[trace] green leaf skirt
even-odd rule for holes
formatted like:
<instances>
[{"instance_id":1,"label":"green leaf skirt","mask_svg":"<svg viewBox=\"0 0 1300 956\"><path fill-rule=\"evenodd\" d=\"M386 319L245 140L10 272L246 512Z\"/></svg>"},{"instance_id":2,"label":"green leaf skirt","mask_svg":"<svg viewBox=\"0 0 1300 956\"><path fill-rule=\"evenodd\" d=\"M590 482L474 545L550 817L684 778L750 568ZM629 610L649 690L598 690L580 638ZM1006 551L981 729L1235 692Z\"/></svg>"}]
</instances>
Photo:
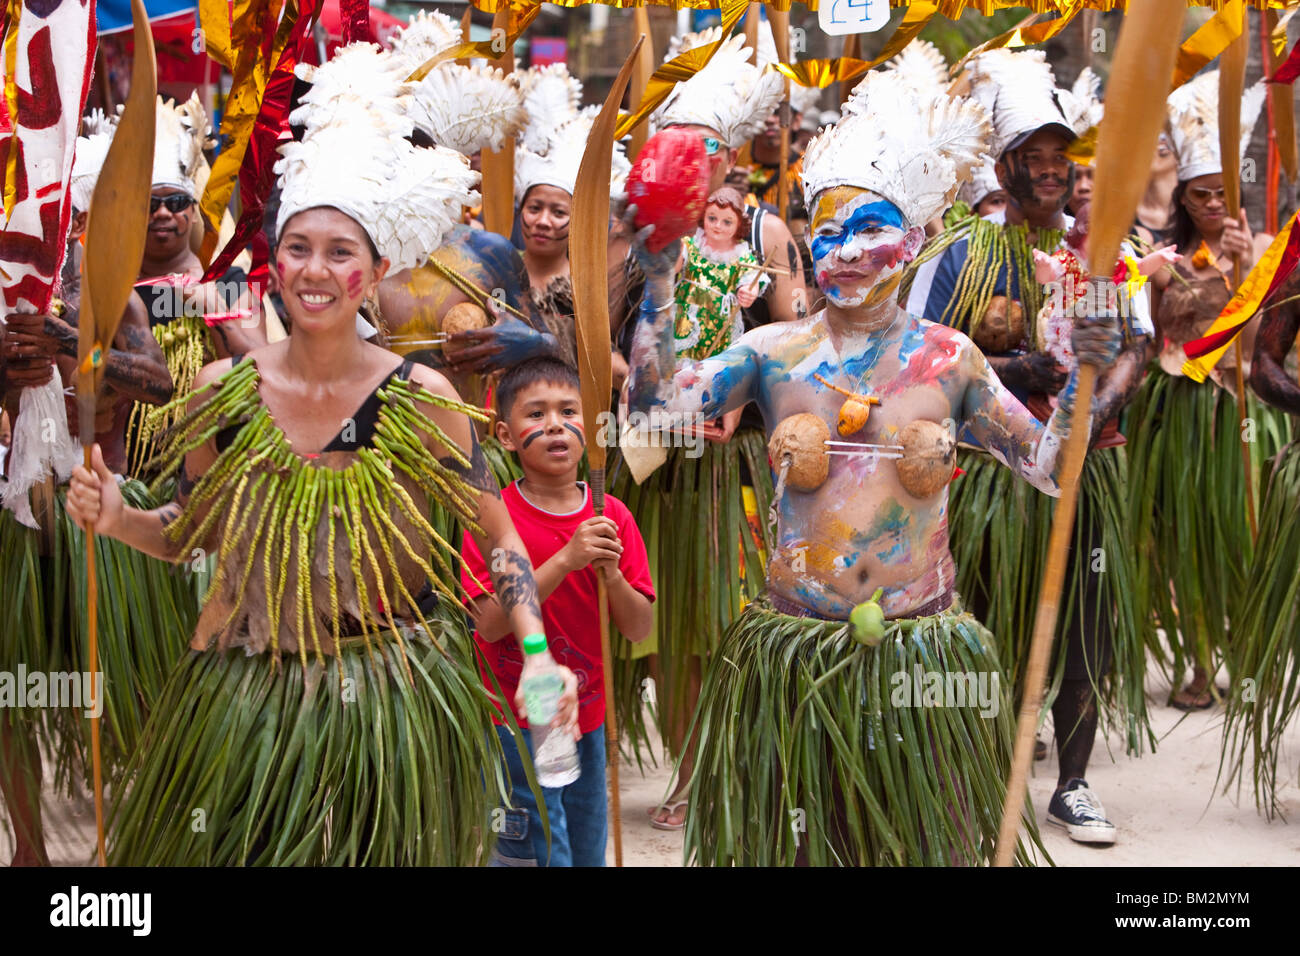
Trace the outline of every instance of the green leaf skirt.
<instances>
[{"instance_id":1,"label":"green leaf skirt","mask_svg":"<svg viewBox=\"0 0 1300 956\"><path fill-rule=\"evenodd\" d=\"M1169 375L1153 368L1128 410L1126 433L1133 436L1129 446L1131 531L1139 562L1134 592L1150 601L1144 615L1165 630L1165 643L1157 641L1154 626L1147 629L1153 655L1167 671L1174 691L1180 687L1189 667L1199 664L1212 674L1221 664L1230 635L1240 630L1234 624L1254 553L1246 507L1246 489L1241 447L1242 434L1235 396L1215 385ZM1247 392L1247 413L1251 426L1252 485L1259 489L1259 471L1290 438L1290 421L1284 413L1263 404Z\"/></svg>"},{"instance_id":2,"label":"green leaf skirt","mask_svg":"<svg viewBox=\"0 0 1300 956\"><path fill-rule=\"evenodd\" d=\"M403 638L409 678L398 641L389 631L379 640L345 639L338 657L308 661L235 651L189 652L173 670L132 766L130 788L109 819L109 858L112 865L477 865L486 862L491 849L489 814L508 793L499 741L492 727L493 706L475 667L475 652L462 609L442 604L430 615L426 630L408 631Z\"/></svg>"},{"instance_id":3,"label":"green leaf skirt","mask_svg":"<svg viewBox=\"0 0 1300 956\"><path fill-rule=\"evenodd\" d=\"M170 669L182 655L197 620L201 582L186 568L155 559L105 536L96 536L99 669L105 678L101 741L106 781L114 782L139 743L149 714L157 702ZM15 673L21 664L27 672L89 672L85 537L63 509L64 489L57 490L52 554L41 556L38 533L19 524L7 510L0 509L0 671ZM55 788L68 794L90 779L90 722L83 707L0 708L0 728L25 752L38 745L53 763ZM127 505L148 509L158 505L140 482L129 480L120 486Z\"/></svg>"},{"instance_id":4,"label":"green leaf skirt","mask_svg":"<svg viewBox=\"0 0 1300 956\"><path fill-rule=\"evenodd\" d=\"M1271 817L1279 812L1277 790L1286 785L1286 771L1278 779L1285 732L1300 709L1300 449L1292 443L1271 464L1261 509L1258 543L1245 585L1235 595L1232 638L1225 649L1233 684L1228 695L1219 779L1239 784L1248 772L1258 806Z\"/></svg>"},{"instance_id":5,"label":"green leaf skirt","mask_svg":"<svg viewBox=\"0 0 1300 956\"><path fill-rule=\"evenodd\" d=\"M958 606L935 616L889 622L882 644L871 649L854 641L847 623L779 614L760 598L728 630L707 671L696 722L700 741L685 827L686 861L701 865L979 865L991 860L999 826L1016 720L1011 697L990 633ZM1028 804L1022 820L1031 842L1041 848ZM1022 841L1016 860L1025 865L1032 860Z\"/></svg>"},{"instance_id":6,"label":"green leaf skirt","mask_svg":"<svg viewBox=\"0 0 1300 956\"><path fill-rule=\"evenodd\" d=\"M1112 656L1107 672L1087 675L1098 689L1103 722L1121 729L1128 753L1137 754L1157 744L1148 717L1144 687L1146 628L1145 603L1139 596L1128 501L1131 489L1124 447L1090 451L1085 460L1057 624L1057 635L1045 706L1053 701L1066 670L1064 633L1078 621L1109 620ZM974 613L998 636L1002 659L1013 682L1018 703L1034 627L1056 499L1039 492L985 452L962 447L958 463L965 472L950 485L948 524L951 550L956 563L957 587Z\"/></svg>"}]
</instances>

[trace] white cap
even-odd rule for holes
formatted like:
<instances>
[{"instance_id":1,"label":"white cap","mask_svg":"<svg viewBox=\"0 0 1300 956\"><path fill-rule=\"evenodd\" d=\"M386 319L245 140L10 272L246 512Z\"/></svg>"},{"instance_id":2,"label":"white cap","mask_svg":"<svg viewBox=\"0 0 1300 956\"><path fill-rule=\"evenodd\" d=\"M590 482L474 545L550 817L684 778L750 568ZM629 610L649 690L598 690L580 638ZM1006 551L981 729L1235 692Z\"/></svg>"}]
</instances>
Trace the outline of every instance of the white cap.
<instances>
[{"instance_id":1,"label":"white cap","mask_svg":"<svg viewBox=\"0 0 1300 956\"><path fill-rule=\"evenodd\" d=\"M971 75L971 97L988 111L992 124L991 150L996 159L1044 127L1054 127L1066 138L1071 141L1089 128L1089 104L1080 101L1071 90L1057 89L1051 68L1042 50L1015 51L998 49L982 53L969 61L967 68Z\"/></svg>"},{"instance_id":2,"label":"white cap","mask_svg":"<svg viewBox=\"0 0 1300 956\"><path fill-rule=\"evenodd\" d=\"M515 202L519 205L530 188L539 185L548 185L560 188L572 196L575 192L577 176L597 111L594 107L579 113L552 130L543 153L534 152L523 145L517 146L514 170L515 174ZM610 191L611 197L623 196L631 165L624 153L623 144L616 142L613 147Z\"/></svg>"},{"instance_id":3,"label":"white cap","mask_svg":"<svg viewBox=\"0 0 1300 956\"><path fill-rule=\"evenodd\" d=\"M803 158L803 187L811 209L817 195L829 188L844 185L868 189L896 205L911 226L923 225L950 206L958 185L983 158L989 123L983 110L969 101L951 99L942 93L923 94L895 71L872 71L844 104L844 119L811 141Z\"/></svg>"},{"instance_id":4,"label":"white cap","mask_svg":"<svg viewBox=\"0 0 1300 956\"><path fill-rule=\"evenodd\" d=\"M1218 125L1218 94L1219 74L1216 69L1201 74L1171 93L1167 101L1167 131L1177 159L1178 180L1184 182L1200 176L1223 172ZM1244 91L1241 109L1241 127L1239 164L1244 160L1252 133L1267 94L1262 81Z\"/></svg>"}]
</instances>

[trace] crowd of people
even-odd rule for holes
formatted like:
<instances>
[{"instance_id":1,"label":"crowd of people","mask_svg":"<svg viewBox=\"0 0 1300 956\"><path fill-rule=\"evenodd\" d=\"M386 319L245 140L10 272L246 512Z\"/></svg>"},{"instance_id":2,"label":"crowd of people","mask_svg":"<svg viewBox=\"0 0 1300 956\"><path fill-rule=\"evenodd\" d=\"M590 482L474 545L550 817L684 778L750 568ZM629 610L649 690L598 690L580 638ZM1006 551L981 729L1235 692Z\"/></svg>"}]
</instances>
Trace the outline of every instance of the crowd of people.
<instances>
[{"instance_id":1,"label":"crowd of people","mask_svg":"<svg viewBox=\"0 0 1300 956\"><path fill-rule=\"evenodd\" d=\"M574 221L578 173L597 117L578 80L559 64L511 73L443 58L416 82L414 70L461 43L459 25L423 12L387 48L353 43L321 66L302 67L268 223L269 285L258 286L252 248L213 280L196 253L212 133L200 103L159 100L147 241L97 396L92 463L44 481L19 459L47 422L26 411L24 392L53 388L67 400L58 443L82 433L75 397L82 234L116 118L86 116L72 173L67 254L56 308L3 317L0 430L0 670L86 670L83 540L96 534L100 604L109 862L133 865L604 865L608 832L605 676L597 592L603 579L614 640L612 694L628 757L664 742L675 781L644 826L684 831L686 861L702 865L979 865L992 859L1066 444L1078 420L1090 430L1047 690L1060 775L1045 818L1080 843L1112 844L1117 831L1086 775L1098 734L1116 728L1130 754L1154 749L1145 678L1162 668L1181 710L1226 706L1225 766L1253 775L1265 811L1280 785L1276 739L1297 707L1296 582L1300 488L1290 415L1300 414L1291 277L1202 383L1184 373L1185 347L1203 335L1274 240L1227 209L1215 72L1177 88L1114 279L1120 308L1083 316L1093 171L1076 147L1105 117L1099 81L1088 69L1064 89L1041 51L986 50L965 63L960 85L937 50L920 39L863 78L830 114L804 89L788 112L785 80L720 28L675 38L674 53L722 41L708 64L675 86L648 122L702 139L708 197L695 229L660 249L625 193L633 159L614 144L608 220ZM48 863L40 794L84 788L89 771L88 723L77 709L0 707L0 792L18 866ZM588 480L585 425L570 247L578 232L607 240L612 394L624 428L602 504ZM563 788L538 787L523 684L537 663L524 639L541 633L565 683L554 727L579 741L580 777ZM479 155L514 143L514 236L483 229ZM933 675L989 689L959 702L929 701ZM1264 98L1259 85L1242 97L1243 154ZM1090 407L1075 410L1081 365L1100 370ZM1039 831L1027 812L1017 859L1032 862ZM632 434L654 420L671 423L663 442ZM1249 701L1214 680L1256 679ZM1252 427L1245 460L1239 397Z\"/></svg>"}]
</instances>

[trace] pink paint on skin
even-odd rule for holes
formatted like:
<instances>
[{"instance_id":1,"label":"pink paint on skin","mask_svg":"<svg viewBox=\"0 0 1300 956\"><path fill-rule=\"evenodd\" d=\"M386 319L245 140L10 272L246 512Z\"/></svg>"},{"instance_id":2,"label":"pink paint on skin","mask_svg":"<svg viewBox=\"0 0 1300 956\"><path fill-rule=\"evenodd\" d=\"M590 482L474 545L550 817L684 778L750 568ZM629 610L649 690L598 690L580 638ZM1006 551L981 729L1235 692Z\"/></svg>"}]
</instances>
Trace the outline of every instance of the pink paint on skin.
<instances>
[{"instance_id":1,"label":"pink paint on skin","mask_svg":"<svg viewBox=\"0 0 1300 956\"><path fill-rule=\"evenodd\" d=\"M350 297L359 294L361 290L362 280L362 274L360 270L355 270L349 276L347 280L347 292Z\"/></svg>"}]
</instances>

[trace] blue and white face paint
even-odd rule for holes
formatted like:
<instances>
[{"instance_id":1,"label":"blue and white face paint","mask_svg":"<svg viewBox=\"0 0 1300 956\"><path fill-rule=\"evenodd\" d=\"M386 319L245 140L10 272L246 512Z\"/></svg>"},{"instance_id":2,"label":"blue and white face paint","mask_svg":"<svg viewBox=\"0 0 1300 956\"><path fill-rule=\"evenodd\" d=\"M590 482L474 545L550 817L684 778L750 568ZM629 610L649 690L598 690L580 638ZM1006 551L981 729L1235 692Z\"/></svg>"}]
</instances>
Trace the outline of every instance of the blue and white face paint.
<instances>
[{"instance_id":1,"label":"blue and white face paint","mask_svg":"<svg viewBox=\"0 0 1300 956\"><path fill-rule=\"evenodd\" d=\"M817 197L809 226L810 244L816 282L830 304L840 308L871 306L885 300L896 288L903 269L915 256L924 238L921 227L910 227L898 207L874 192L851 186L837 186L824 191Z\"/></svg>"}]
</instances>

